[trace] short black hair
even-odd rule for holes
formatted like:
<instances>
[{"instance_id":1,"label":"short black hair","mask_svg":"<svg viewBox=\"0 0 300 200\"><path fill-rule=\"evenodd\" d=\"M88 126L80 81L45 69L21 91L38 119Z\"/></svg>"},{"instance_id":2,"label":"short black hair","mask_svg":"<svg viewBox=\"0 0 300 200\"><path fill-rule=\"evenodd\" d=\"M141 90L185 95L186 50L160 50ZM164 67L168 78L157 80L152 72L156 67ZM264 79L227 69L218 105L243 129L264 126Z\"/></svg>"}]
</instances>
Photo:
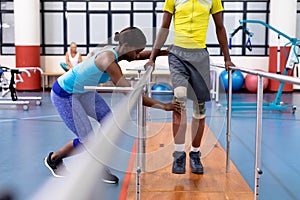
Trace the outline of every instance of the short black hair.
<instances>
[{"instance_id":1,"label":"short black hair","mask_svg":"<svg viewBox=\"0 0 300 200\"><path fill-rule=\"evenodd\" d=\"M144 34L139 28L135 27L128 27L124 29L120 32L121 33L117 32L115 34L114 40L119 42L120 46L121 45L125 43L129 44L131 46L138 47L146 45L146 38Z\"/></svg>"}]
</instances>

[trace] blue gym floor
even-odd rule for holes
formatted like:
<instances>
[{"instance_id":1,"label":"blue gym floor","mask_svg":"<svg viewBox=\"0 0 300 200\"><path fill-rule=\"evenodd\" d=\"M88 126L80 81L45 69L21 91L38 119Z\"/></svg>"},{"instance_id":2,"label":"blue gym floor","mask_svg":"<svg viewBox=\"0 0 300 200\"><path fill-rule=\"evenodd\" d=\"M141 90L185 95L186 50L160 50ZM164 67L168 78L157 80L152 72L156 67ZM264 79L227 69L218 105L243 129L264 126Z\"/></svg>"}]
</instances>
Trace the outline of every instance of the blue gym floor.
<instances>
[{"instance_id":1,"label":"blue gym floor","mask_svg":"<svg viewBox=\"0 0 300 200\"><path fill-rule=\"evenodd\" d=\"M30 106L29 111L23 111L22 106L8 106L0 105L0 127L1 132L0 149L0 193L7 190L13 192L14 199L21 200L28 199L52 176L42 161L50 151L56 150L73 138L72 134L60 119L50 100L50 92L34 93L18 92L19 96L33 95L42 96L42 106L35 106L34 101ZM293 115L290 110L285 111L263 111L262 164L263 175L260 180L260 199L285 200L291 200L300 199L300 158L300 120L300 110ZM232 118L231 158L251 188L254 189L254 167L256 111L244 111L233 111ZM134 138L125 133L119 144L128 153L116 158L115 166L121 166L121 171L113 170L120 177L120 183L116 185L102 184L99 178L100 191L101 199L118 199L125 174L124 172L127 168L131 150L133 145ZM207 124L225 148L226 116L226 108L213 101L207 104ZM171 113L165 113L152 110L148 117L154 122L171 122ZM233 95L233 102L256 102L256 94L238 93ZM281 101L294 104L300 109L300 93L284 93ZM169 101L173 97L165 95L157 95L154 97L164 101ZM265 101L273 101L275 94L269 93L264 95ZM106 101L111 105L111 94L102 94ZM188 114L192 112L192 106L190 102L187 107ZM225 103L225 97L221 95L220 103ZM134 127L128 127L128 131L135 132ZM71 160L77 157L66 159L66 164Z\"/></svg>"}]
</instances>

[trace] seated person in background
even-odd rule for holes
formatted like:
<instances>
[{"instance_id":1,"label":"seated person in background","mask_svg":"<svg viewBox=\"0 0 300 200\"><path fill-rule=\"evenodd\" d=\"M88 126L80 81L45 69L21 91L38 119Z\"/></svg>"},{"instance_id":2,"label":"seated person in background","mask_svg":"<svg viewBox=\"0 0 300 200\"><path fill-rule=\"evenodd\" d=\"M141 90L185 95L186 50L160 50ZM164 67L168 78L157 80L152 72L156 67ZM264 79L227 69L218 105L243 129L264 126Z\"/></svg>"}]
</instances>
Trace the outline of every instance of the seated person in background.
<instances>
[{"instance_id":1,"label":"seated person in background","mask_svg":"<svg viewBox=\"0 0 300 200\"><path fill-rule=\"evenodd\" d=\"M82 62L82 57L80 53L78 52L77 51L77 44L75 42L71 42L69 51L67 51L65 55L66 61L65 63L60 63L61 67L66 71L67 71L73 67L74 66L81 62Z\"/></svg>"}]
</instances>

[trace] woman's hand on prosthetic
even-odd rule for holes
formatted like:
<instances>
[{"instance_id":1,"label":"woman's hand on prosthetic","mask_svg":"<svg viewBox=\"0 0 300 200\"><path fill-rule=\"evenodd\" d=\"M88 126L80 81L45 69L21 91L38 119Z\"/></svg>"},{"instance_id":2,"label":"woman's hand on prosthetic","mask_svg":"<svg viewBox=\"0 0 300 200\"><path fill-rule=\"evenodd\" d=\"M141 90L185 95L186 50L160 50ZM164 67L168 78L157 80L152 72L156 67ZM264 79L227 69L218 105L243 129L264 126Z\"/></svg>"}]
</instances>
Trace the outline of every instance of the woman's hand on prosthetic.
<instances>
[{"instance_id":1,"label":"woman's hand on prosthetic","mask_svg":"<svg viewBox=\"0 0 300 200\"><path fill-rule=\"evenodd\" d=\"M184 105L181 103L177 101L172 101L172 102L165 104L164 109L166 111L174 111L180 113L186 109Z\"/></svg>"}]
</instances>

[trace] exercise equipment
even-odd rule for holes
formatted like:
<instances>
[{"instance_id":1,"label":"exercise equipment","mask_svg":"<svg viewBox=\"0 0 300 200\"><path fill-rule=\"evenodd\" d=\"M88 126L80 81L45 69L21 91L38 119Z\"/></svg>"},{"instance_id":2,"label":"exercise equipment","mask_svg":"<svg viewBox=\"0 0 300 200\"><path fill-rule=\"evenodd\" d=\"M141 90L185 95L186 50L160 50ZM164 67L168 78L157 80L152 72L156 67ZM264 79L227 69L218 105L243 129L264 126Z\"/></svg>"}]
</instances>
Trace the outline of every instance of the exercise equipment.
<instances>
[{"instance_id":1,"label":"exercise equipment","mask_svg":"<svg viewBox=\"0 0 300 200\"><path fill-rule=\"evenodd\" d=\"M156 83L152 86L151 91L152 94L173 94L173 90L172 86L168 84L163 82L158 82L160 83Z\"/></svg>"},{"instance_id":2,"label":"exercise equipment","mask_svg":"<svg viewBox=\"0 0 300 200\"><path fill-rule=\"evenodd\" d=\"M68 69L68 64L67 64L63 62L61 62L60 65L62 68L62 70L63 68L65 72L66 71L67 73Z\"/></svg>"},{"instance_id":3,"label":"exercise equipment","mask_svg":"<svg viewBox=\"0 0 300 200\"><path fill-rule=\"evenodd\" d=\"M238 71L234 71L232 74L232 91L237 91L241 89L244 84L244 77L242 73ZM221 83L226 92L228 91L228 73L225 69L220 75Z\"/></svg>"},{"instance_id":4,"label":"exercise equipment","mask_svg":"<svg viewBox=\"0 0 300 200\"><path fill-rule=\"evenodd\" d=\"M259 24L264 26L269 29L270 29L278 34L278 39L277 64L277 74L281 74L280 69L280 37L282 36L288 40L289 42L284 45L285 48L287 45L291 45L291 47L285 67L283 74L284 75L288 75L288 71L294 69L295 65L299 63L299 59L298 54L300 42L297 38L292 38L264 22L259 20L241 20L240 22L240 26L236 29L230 34L229 42L229 46L231 49L232 43L232 38L239 30L243 30L245 34L247 34L249 38L248 37L248 41L254 35L246 28L245 24L248 23ZM292 113L294 113L296 109L296 106L292 104L285 104L285 103L281 101L281 97L283 90L284 84L286 83L282 82L281 81L275 98L273 102L265 102L263 105L263 109L266 110L287 110L289 107L292 108ZM246 109L256 109L256 103L243 104L241 103L234 103L236 104L232 104L234 110L235 109L243 110ZM252 43L247 41L246 44L250 44Z\"/></svg>"},{"instance_id":5,"label":"exercise equipment","mask_svg":"<svg viewBox=\"0 0 300 200\"><path fill-rule=\"evenodd\" d=\"M23 80L21 74L26 73L30 78L30 70L36 71L37 70L41 72L42 75L43 71L39 68L35 67L17 68L11 68L3 66L0 65L0 92L2 92L0 99L0 105L21 105L23 106L23 110L28 110L29 108L29 100L35 100L36 105L41 105L41 103L42 97L29 97L31 96L23 97L18 97L17 95L16 88L16 84L22 82L23 82ZM5 74L9 74L6 76L10 76L10 78L6 78ZM10 93L10 97L6 96Z\"/></svg>"},{"instance_id":6,"label":"exercise equipment","mask_svg":"<svg viewBox=\"0 0 300 200\"><path fill-rule=\"evenodd\" d=\"M251 74L247 74L245 78L245 85L246 89L250 92L256 93L257 92L257 88L258 78L256 75ZM268 86L269 82L269 79L265 78L263 80L263 87L264 91ZM258 70L256 71L260 71L262 70Z\"/></svg>"},{"instance_id":7,"label":"exercise equipment","mask_svg":"<svg viewBox=\"0 0 300 200\"><path fill-rule=\"evenodd\" d=\"M251 38L254 34L251 32L250 32L248 28L246 28L245 24L241 23L239 27L237 28L230 34L228 48L231 49L232 47L232 41L233 37L238 31L242 30L244 34L248 36L247 40L244 45L244 47L245 47L250 51L252 51Z\"/></svg>"}]
</instances>

